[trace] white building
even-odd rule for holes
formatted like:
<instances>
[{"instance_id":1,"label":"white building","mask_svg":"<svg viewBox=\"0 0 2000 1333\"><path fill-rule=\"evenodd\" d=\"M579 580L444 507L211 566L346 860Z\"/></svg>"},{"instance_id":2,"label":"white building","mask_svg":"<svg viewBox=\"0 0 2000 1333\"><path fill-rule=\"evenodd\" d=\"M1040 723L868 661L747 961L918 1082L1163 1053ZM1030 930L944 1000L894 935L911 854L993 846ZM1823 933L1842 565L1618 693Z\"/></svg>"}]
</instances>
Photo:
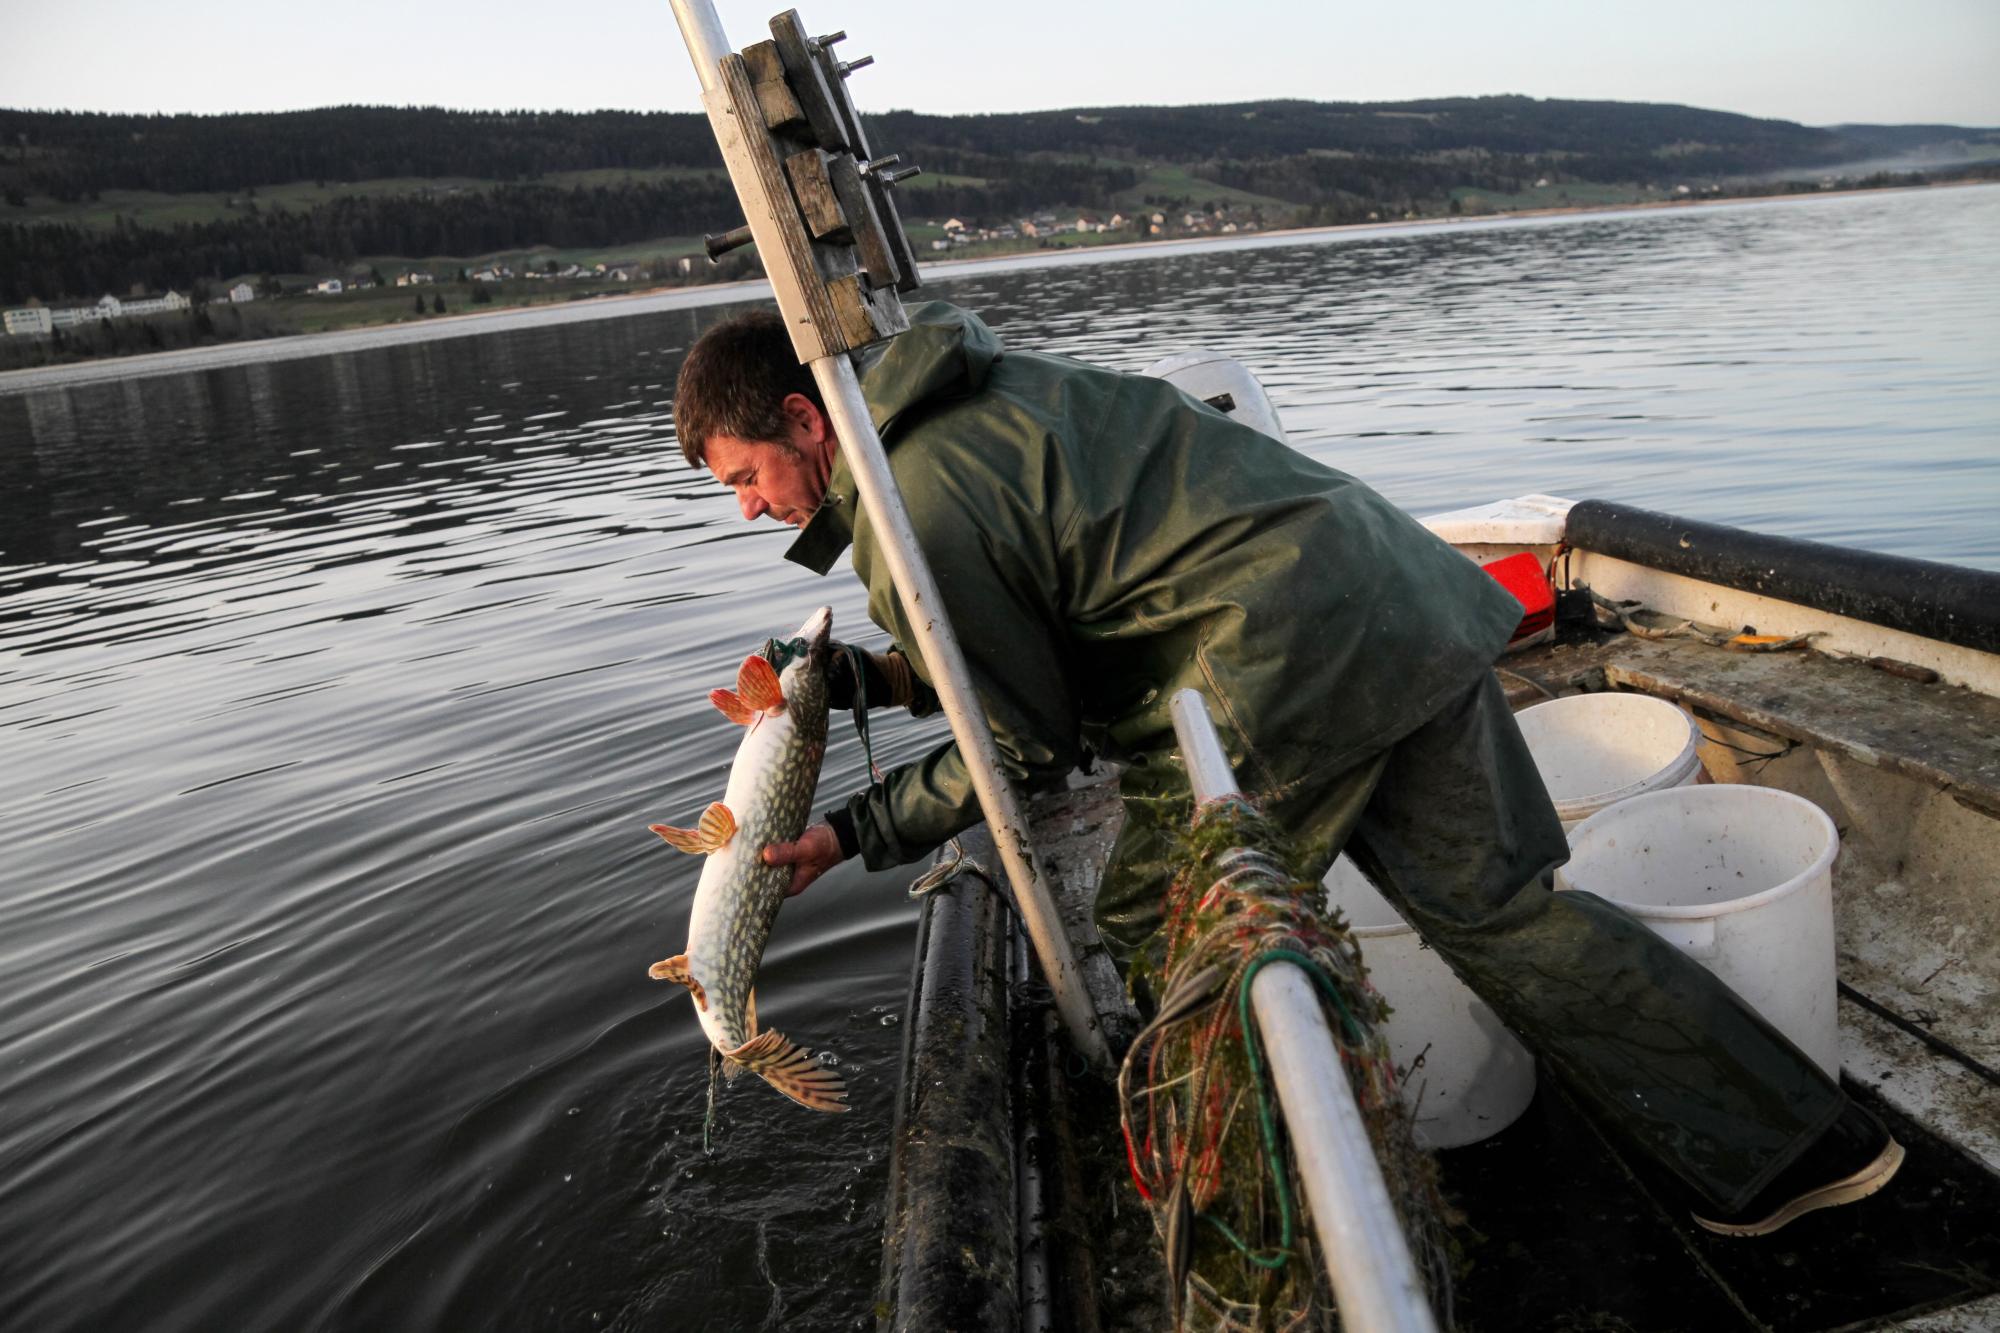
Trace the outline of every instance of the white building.
<instances>
[{"instance_id":1,"label":"white building","mask_svg":"<svg viewBox=\"0 0 2000 1333\"><path fill-rule=\"evenodd\" d=\"M100 307L109 301L113 307L108 317L142 316L188 309L191 304L189 298L175 291L170 290L162 296L136 298L120 302L115 298L107 296L100 303Z\"/></svg>"},{"instance_id":2,"label":"white building","mask_svg":"<svg viewBox=\"0 0 2000 1333\"><path fill-rule=\"evenodd\" d=\"M5 331L9 335L34 335L51 333L54 326L52 312L46 307L35 306L6 310L4 314Z\"/></svg>"},{"instance_id":3,"label":"white building","mask_svg":"<svg viewBox=\"0 0 2000 1333\"><path fill-rule=\"evenodd\" d=\"M343 280L336 278L323 280L316 284L313 290L317 294L341 294L344 289Z\"/></svg>"},{"instance_id":4,"label":"white building","mask_svg":"<svg viewBox=\"0 0 2000 1333\"><path fill-rule=\"evenodd\" d=\"M229 289L228 298L231 303L246 303L256 299L256 292L253 286L248 281L240 282Z\"/></svg>"}]
</instances>

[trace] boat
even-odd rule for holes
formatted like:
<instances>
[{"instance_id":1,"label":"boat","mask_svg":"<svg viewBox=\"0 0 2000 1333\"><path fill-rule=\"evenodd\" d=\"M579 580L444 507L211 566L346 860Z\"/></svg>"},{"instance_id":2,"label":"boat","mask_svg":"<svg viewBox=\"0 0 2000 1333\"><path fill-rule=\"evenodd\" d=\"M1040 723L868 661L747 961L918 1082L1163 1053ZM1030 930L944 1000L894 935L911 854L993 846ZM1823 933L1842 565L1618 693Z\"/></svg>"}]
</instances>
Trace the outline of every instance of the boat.
<instances>
[{"instance_id":1,"label":"boat","mask_svg":"<svg viewBox=\"0 0 2000 1333\"><path fill-rule=\"evenodd\" d=\"M1481 564L1522 557L1547 574L1553 620L1497 667L1516 707L1608 690L1653 695L1685 708L1701 727L1700 759L1712 781L1797 792L1834 816L1843 848L1833 881L1840 970L1838 1058L1853 1094L1880 1112L1909 1151L1901 1177L1878 1197L1802 1219L1761 1242L1708 1236L1647 1185L1548 1081L1504 1131L1442 1153L1444 1188L1466 1216L1452 1323L1472 1329L1944 1329L2000 1326L2000 912L2000 575L1743 532L1609 503L1532 496L1429 519L1433 532ZM710 0L675 0L674 9L746 221L709 248L756 244L801 363L809 365L855 473L861 504L893 552L899 591L995 835L971 836L928 876L912 974L876 1315L884 1328L930 1331L1164 1329L1175 1321L1147 1214L1130 1188L1111 1084L1094 1059L1132 1039L1137 1019L1090 921L1089 902L1121 815L1113 774L1086 775L1023 806L1010 788L902 504L848 354L908 327L900 297L920 281L888 187L915 169L873 151L831 49L846 33L812 37L795 10L771 19L771 38L732 53ZM1256 380L1228 359L1195 352L1154 368L1196 398L1283 438ZM1041 985L1028 943L1060 987Z\"/></svg>"},{"instance_id":2,"label":"boat","mask_svg":"<svg viewBox=\"0 0 2000 1333\"><path fill-rule=\"evenodd\" d=\"M1673 702L1695 719L1704 781L1791 791L1827 811L1840 833L1832 884L1837 938L1839 1064L1849 1093L1879 1113L1909 1150L1902 1174L1875 1199L1814 1215L1757 1242L1703 1233L1545 1079L1522 1116L1496 1136L1440 1153L1445 1192L1466 1217L1453 1305L1459 1326L1480 1329L2000 1329L2000 574L1751 532L1601 501L1531 495L1424 519L1434 533L1482 565L1526 554L1551 577L1557 621L1495 665L1516 710L1571 695L1627 691ZM924 902L913 966L876 1315L884 1328L1009 1331L1169 1328L1167 1285L1148 1215L1127 1175L1114 1094L1067 1044L993 867L990 839L975 830ZM1087 985L1115 1048L1131 1038L1137 1018L1090 921L1088 902L1121 817L1114 775L1098 773L1031 802L1029 820ZM1280 435L1260 390L1225 359L1192 353L1155 367L1198 397L1250 412L1252 423Z\"/></svg>"}]
</instances>

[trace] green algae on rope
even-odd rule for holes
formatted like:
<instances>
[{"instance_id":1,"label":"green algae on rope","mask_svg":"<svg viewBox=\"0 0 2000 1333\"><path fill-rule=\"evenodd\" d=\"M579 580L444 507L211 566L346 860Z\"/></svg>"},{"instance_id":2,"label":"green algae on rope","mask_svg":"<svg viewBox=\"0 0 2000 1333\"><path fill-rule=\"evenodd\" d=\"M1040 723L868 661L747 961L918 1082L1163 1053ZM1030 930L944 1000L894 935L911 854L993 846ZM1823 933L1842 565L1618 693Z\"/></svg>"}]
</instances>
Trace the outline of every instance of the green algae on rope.
<instances>
[{"instance_id":1,"label":"green algae on rope","mask_svg":"<svg viewBox=\"0 0 2000 1333\"><path fill-rule=\"evenodd\" d=\"M1281 960L1302 968L1334 1017L1334 1037L1414 1256L1448 1327L1452 1211L1440 1195L1435 1161L1416 1147L1381 1024L1390 1010L1368 982L1358 946L1342 918L1328 909L1323 888L1301 874L1295 855L1275 826L1247 798L1231 796L1196 807L1178 849L1164 924L1153 945L1134 960L1130 981L1160 998L1156 1011L1125 1057L1119 1077L1121 1119L1132 1180L1149 1206L1165 1252L1177 1328L1189 1297L1226 1329L1301 1328L1332 1323L1335 1315L1309 1230L1298 1221L1304 1202L1249 1009L1249 984L1261 967Z\"/></svg>"}]
</instances>

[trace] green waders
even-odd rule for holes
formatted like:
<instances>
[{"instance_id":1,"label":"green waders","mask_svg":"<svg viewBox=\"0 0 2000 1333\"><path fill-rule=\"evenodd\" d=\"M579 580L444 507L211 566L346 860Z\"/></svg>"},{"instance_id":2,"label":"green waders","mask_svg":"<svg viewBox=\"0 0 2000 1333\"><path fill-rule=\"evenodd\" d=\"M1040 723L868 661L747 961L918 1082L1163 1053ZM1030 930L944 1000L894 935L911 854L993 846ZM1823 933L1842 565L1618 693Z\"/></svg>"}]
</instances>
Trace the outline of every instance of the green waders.
<instances>
[{"instance_id":1,"label":"green waders","mask_svg":"<svg viewBox=\"0 0 2000 1333\"><path fill-rule=\"evenodd\" d=\"M1837 1119L1848 1101L1839 1086L1723 983L1621 910L1590 893L1551 891L1551 873L1569 853L1559 821L1497 683L1490 673L1436 716L1384 752L1320 783L1298 782L1264 807L1293 838L1310 873L1319 878L1343 849L1454 971L1595 1114L1721 1209L1739 1209ZM1170 768L1144 763L1127 775L1127 823L1113 849L1096 907L1100 929L1113 949L1129 957L1158 926L1172 840L1164 827Z\"/></svg>"}]
</instances>

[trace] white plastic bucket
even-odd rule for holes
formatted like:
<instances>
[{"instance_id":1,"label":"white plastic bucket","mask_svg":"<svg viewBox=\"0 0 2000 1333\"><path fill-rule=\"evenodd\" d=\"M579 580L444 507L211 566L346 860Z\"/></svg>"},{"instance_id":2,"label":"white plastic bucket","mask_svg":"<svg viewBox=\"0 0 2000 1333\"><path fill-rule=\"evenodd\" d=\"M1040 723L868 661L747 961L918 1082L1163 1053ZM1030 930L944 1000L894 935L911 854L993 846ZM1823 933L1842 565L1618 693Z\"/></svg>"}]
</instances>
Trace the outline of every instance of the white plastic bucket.
<instances>
[{"instance_id":1,"label":"white plastic bucket","mask_svg":"<svg viewBox=\"0 0 2000 1333\"><path fill-rule=\"evenodd\" d=\"M1534 1058L1431 949L1423 947L1416 932L1370 884L1350 859L1341 856L1325 878L1331 904L1342 911L1357 938L1372 982L1394 1011L1383 1028L1397 1069L1404 1070L1403 1095L1414 1116L1415 1140L1425 1148L1449 1148L1477 1142L1507 1127L1527 1108L1535 1089Z\"/></svg>"},{"instance_id":2,"label":"white plastic bucket","mask_svg":"<svg viewBox=\"0 0 2000 1333\"><path fill-rule=\"evenodd\" d=\"M1646 792L1688 785L1699 779L1698 731L1687 713L1666 700L1638 693L1601 692L1555 698L1514 715L1566 831L1603 808Z\"/></svg>"},{"instance_id":3,"label":"white plastic bucket","mask_svg":"<svg viewBox=\"0 0 2000 1333\"><path fill-rule=\"evenodd\" d=\"M1704 964L1815 1061L1829 1076L1838 1077L1837 1002L1831 868L1839 846L1833 821L1812 802L1782 790L1726 783L1643 794L1601 811L1578 826L1571 835L1571 860L1555 874L1558 890L1587 890L1627 910L1664 938Z\"/></svg>"}]
</instances>

